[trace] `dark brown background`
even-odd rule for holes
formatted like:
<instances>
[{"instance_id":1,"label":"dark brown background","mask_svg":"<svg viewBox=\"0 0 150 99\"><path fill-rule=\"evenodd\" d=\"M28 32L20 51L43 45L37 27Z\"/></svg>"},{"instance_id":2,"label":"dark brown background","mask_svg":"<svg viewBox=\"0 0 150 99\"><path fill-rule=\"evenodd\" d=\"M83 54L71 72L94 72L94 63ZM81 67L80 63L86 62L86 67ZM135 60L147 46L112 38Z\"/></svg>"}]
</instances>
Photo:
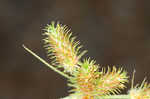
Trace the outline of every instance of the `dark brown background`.
<instances>
[{"instance_id":1,"label":"dark brown background","mask_svg":"<svg viewBox=\"0 0 150 99\"><path fill-rule=\"evenodd\" d=\"M30 48L35 51L39 55L46 60L48 60L45 53L41 39L42 39L41 33L44 26L54 20L59 21L71 27L74 34L72 35L78 36L78 38L84 46L84 49L88 49L88 55L94 59L96 59L98 64L105 66L109 65L111 66L115 64L118 66L122 66L128 71L130 76L131 76L134 69L136 70L135 82L140 83L146 75L150 83L149 73L150 65L150 1L148 0L0 0L0 72L0 99L58 99L59 97L68 96L67 90L69 89L66 84L66 79L51 70L44 65L28 53L21 47L23 43ZM128 84L128 88L130 87Z\"/></svg>"}]
</instances>

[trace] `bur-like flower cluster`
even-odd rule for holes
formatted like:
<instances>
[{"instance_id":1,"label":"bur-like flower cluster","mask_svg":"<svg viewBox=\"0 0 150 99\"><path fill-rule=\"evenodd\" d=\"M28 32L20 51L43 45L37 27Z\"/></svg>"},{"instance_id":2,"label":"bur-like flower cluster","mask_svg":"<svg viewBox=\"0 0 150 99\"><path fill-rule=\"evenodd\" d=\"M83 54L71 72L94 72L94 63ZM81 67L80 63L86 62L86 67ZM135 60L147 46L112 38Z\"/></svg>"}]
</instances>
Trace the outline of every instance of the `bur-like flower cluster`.
<instances>
[{"instance_id":1,"label":"bur-like flower cluster","mask_svg":"<svg viewBox=\"0 0 150 99\"><path fill-rule=\"evenodd\" d=\"M97 84L96 79L97 81L100 75L100 72L98 72L98 67L99 66L95 65L95 61L91 61L88 59L86 60L84 60L82 65L81 66L74 74L72 78L73 79L70 79L71 84L68 84L73 87L75 87L71 90L74 92L77 94L78 94L84 97L92 97L98 94L94 92L97 92L95 91L97 86Z\"/></svg>"},{"instance_id":2,"label":"bur-like flower cluster","mask_svg":"<svg viewBox=\"0 0 150 99\"><path fill-rule=\"evenodd\" d=\"M99 80L97 89L100 93L100 94L104 95L108 94L107 95L113 94L111 93L116 94L116 93L118 94L122 91L120 90L125 88L125 85L124 84L128 82L127 78L128 80L127 72L125 71L121 68L120 67L117 71L117 68L114 66L112 69L112 71L108 66L107 72L104 68L101 72L102 72L101 76Z\"/></svg>"},{"instance_id":3,"label":"bur-like flower cluster","mask_svg":"<svg viewBox=\"0 0 150 99\"><path fill-rule=\"evenodd\" d=\"M80 48L83 46L79 46L79 41L76 42L75 39L75 37L72 37L72 33L69 31L71 30L66 27L68 26L62 25L58 23L55 26L55 24L53 21L51 25L47 25L45 29L43 30L45 30L44 35L46 35L46 38L44 39L45 43L45 46L47 50L48 54L48 57L49 55L51 59L54 59L53 62L54 65L60 65L58 66L63 67L66 72L70 72L70 73L74 71L78 66L78 62L81 57L86 51L80 52Z\"/></svg>"}]
</instances>

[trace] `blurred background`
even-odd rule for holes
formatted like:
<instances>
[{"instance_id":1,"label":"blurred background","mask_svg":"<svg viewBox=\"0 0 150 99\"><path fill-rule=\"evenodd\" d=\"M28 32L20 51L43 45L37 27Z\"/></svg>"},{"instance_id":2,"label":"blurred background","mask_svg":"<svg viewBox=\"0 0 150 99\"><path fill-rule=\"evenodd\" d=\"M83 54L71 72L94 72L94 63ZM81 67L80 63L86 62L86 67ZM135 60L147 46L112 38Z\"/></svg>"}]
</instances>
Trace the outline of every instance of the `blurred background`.
<instances>
[{"instance_id":1,"label":"blurred background","mask_svg":"<svg viewBox=\"0 0 150 99\"><path fill-rule=\"evenodd\" d=\"M38 60L31 55L22 48L22 44L24 44L35 52L40 56L46 60L50 62L46 55L43 45L42 38L43 40L42 31L43 27L52 21L59 21L64 24L68 25L72 30L74 36L77 36L84 48L88 50L88 54L85 55L85 57L90 57L96 60L99 65L104 66L111 66L116 65L117 67L121 66L128 71L131 78L134 70L136 70L135 79L135 83L141 83L146 75L150 83L150 71L150 15L150 1L148 0L0 0L0 99L57 99L68 95L68 88L66 84L67 80L58 74L54 72L47 67ZM126 91L130 88L130 84L127 84L128 87ZM125 91L122 93L126 93Z\"/></svg>"}]
</instances>

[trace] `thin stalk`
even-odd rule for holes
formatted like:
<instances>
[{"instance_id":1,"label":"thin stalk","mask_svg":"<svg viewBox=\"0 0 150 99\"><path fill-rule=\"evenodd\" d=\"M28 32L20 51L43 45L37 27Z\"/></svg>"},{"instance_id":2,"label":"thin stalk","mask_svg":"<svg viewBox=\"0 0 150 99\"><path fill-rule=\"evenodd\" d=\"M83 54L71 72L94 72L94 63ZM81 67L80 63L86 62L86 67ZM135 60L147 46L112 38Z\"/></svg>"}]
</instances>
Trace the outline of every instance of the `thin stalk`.
<instances>
[{"instance_id":1,"label":"thin stalk","mask_svg":"<svg viewBox=\"0 0 150 99\"><path fill-rule=\"evenodd\" d=\"M27 51L39 60L43 63L54 71L58 73L66 78L70 79L70 77L66 74L57 69L53 66L48 63L43 59L36 54L24 45L22 45L25 50Z\"/></svg>"},{"instance_id":2,"label":"thin stalk","mask_svg":"<svg viewBox=\"0 0 150 99\"><path fill-rule=\"evenodd\" d=\"M94 99L131 99L130 96L131 95L112 95L108 96L105 96L97 98ZM59 99L81 99L81 96L71 95L73 96L69 96L62 98Z\"/></svg>"},{"instance_id":3,"label":"thin stalk","mask_svg":"<svg viewBox=\"0 0 150 99\"><path fill-rule=\"evenodd\" d=\"M131 99L130 96L131 95L112 95L108 96L105 96L101 99Z\"/></svg>"}]
</instances>

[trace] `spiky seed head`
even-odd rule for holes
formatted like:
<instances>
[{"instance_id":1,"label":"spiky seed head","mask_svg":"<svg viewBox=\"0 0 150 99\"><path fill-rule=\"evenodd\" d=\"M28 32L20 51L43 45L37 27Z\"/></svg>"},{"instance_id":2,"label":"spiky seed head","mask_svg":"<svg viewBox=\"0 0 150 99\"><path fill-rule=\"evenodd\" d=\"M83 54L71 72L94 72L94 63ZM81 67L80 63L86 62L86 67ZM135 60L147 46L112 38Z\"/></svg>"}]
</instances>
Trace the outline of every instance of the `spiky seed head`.
<instances>
[{"instance_id":1,"label":"spiky seed head","mask_svg":"<svg viewBox=\"0 0 150 99\"><path fill-rule=\"evenodd\" d=\"M96 78L100 77L99 76L98 67L98 65L95 65L95 61L91 60L90 62L90 59L87 59L83 61L83 63L76 73L74 73L74 76L71 80L71 84L69 85L75 88L72 91L75 93L81 94L81 96L84 96L80 99L94 99L93 96L95 95L96 83Z\"/></svg>"},{"instance_id":2,"label":"spiky seed head","mask_svg":"<svg viewBox=\"0 0 150 99\"><path fill-rule=\"evenodd\" d=\"M125 87L124 83L128 82L128 79L127 72L122 70L122 68L121 68L117 70L115 66L113 66L112 70L108 67L107 71L106 72L105 68L103 68L101 73L102 73L99 80L98 79L98 84L97 91L101 94L99 94L100 96L113 94L117 94L121 91L119 90L125 88Z\"/></svg>"},{"instance_id":3,"label":"spiky seed head","mask_svg":"<svg viewBox=\"0 0 150 99\"><path fill-rule=\"evenodd\" d=\"M85 52L86 51L80 52L80 50L81 46L79 46L79 42L74 41L75 39L75 37L72 37L72 33L70 31L67 26L63 25L62 25L58 23L55 26L55 24L53 21L51 24L46 26L47 27L43 30L45 30L44 35L46 35L46 38L44 39L45 43L45 46L47 50L48 54L48 57L49 55L51 59L54 59L53 64L56 65L56 64L64 68L64 70L71 73L72 72L78 67L78 62L81 57Z\"/></svg>"},{"instance_id":4,"label":"spiky seed head","mask_svg":"<svg viewBox=\"0 0 150 99\"><path fill-rule=\"evenodd\" d=\"M144 80L141 85L141 86L138 87L138 85L133 88L129 91L129 96L130 94L131 99L150 99L150 84L147 84L149 83L144 81L146 80Z\"/></svg>"}]
</instances>

